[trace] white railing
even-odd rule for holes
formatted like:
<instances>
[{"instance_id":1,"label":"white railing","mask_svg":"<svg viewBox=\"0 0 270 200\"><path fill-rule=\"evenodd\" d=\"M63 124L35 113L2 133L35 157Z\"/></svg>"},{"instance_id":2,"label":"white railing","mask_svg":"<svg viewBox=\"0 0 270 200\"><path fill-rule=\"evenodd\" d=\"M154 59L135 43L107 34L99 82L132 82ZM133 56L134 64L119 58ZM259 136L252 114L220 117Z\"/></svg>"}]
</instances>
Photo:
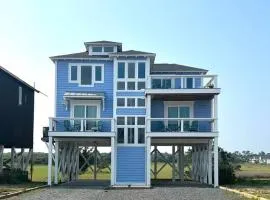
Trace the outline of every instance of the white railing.
<instances>
[{"instance_id":1,"label":"white railing","mask_svg":"<svg viewBox=\"0 0 270 200\"><path fill-rule=\"evenodd\" d=\"M115 132L115 120L112 118L80 118L60 117L56 117L54 118L49 118L49 131L54 132Z\"/></svg>"},{"instance_id":2,"label":"white railing","mask_svg":"<svg viewBox=\"0 0 270 200\"><path fill-rule=\"evenodd\" d=\"M209 88L218 88L217 79L217 75L175 75L164 74L160 75L150 75L148 79L148 85L152 87L148 89L188 89Z\"/></svg>"},{"instance_id":3,"label":"white railing","mask_svg":"<svg viewBox=\"0 0 270 200\"><path fill-rule=\"evenodd\" d=\"M148 118L147 120L148 132L216 132L216 121L218 121L214 118Z\"/></svg>"}]
</instances>

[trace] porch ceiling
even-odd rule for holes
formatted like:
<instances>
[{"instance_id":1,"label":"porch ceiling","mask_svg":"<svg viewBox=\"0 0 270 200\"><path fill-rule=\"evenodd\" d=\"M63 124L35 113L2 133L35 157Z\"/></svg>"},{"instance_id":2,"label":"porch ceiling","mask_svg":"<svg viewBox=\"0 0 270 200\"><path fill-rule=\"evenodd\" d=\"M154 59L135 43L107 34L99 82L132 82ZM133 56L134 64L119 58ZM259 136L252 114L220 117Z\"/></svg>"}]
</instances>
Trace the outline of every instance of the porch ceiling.
<instances>
[{"instance_id":1,"label":"porch ceiling","mask_svg":"<svg viewBox=\"0 0 270 200\"><path fill-rule=\"evenodd\" d=\"M158 100L175 101L186 101L203 100L209 100L213 99L214 95L215 94L151 94L152 99L154 100Z\"/></svg>"},{"instance_id":2,"label":"porch ceiling","mask_svg":"<svg viewBox=\"0 0 270 200\"><path fill-rule=\"evenodd\" d=\"M182 145L189 146L197 144L208 144L209 140L213 138L176 138L178 137L172 138L166 138L152 137L151 140L151 145L166 146L176 145L180 144Z\"/></svg>"},{"instance_id":3,"label":"porch ceiling","mask_svg":"<svg viewBox=\"0 0 270 200\"><path fill-rule=\"evenodd\" d=\"M80 138L64 137L58 137L53 139L56 141L72 142L76 142L79 146L94 146L94 145L106 147L110 147L111 145L111 139L110 137L106 137L98 138L99 137L93 138L86 137L84 138Z\"/></svg>"}]
</instances>

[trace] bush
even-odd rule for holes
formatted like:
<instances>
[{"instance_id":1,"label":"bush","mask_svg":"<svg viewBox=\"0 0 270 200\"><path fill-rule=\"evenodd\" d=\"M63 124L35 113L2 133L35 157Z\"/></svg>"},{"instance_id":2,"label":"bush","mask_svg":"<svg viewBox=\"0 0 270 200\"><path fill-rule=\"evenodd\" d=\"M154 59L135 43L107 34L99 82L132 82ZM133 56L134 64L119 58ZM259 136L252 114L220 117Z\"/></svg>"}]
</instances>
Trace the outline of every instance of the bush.
<instances>
[{"instance_id":1,"label":"bush","mask_svg":"<svg viewBox=\"0 0 270 200\"><path fill-rule=\"evenodd\" d=\"M223 164L219 166L219 184L221 185L230 184L234 184L236 179L233 166L229 164Z\"/></svg>"},{"instance_id":2,"label":"bush","mask_svg":"<svg viewBox=\"0 0 270 200\"><path fill-rule=\"evenodd\" d=\"M3 169L3 171L0 175L0 183L17 184L26 182L30 181L28 179L28 173L27 171L23 171L19 169Z\"/></svg>"}]
</instances>

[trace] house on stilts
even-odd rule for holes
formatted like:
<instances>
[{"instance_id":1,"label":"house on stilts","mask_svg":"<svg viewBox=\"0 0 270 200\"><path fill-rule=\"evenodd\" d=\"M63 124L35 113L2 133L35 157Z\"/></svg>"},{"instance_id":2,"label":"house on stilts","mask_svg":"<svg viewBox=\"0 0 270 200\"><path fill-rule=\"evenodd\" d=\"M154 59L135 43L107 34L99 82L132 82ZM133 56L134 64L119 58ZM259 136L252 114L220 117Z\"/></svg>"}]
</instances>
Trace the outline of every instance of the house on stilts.
<instances>
[{"instance_id":1,"label":"house on stilts","mask_svg":"<svg viewBox=\"0 0 270 200\"><path fill-rule=\"evenodd\" d=\"M170 146L172 150L173 161L166 161L172 168L172 180L184 180L184 147L190 146L192 150L192 161L191 178L195 181L212 185L218 187L218 96L220 92L217 83L217 75L208 75L208 70L176 64L155 63L156 54L152 53L134 50L122 51L122 43L107 41L84 42L86 51L82 52L51 57L55 65L55 116L49 119L49 128L47 138L49 152L48 157L48 184L58 184L60 176L65 181L77 180L82 167L79 163L80 155L85 162L83 166L90 166L88 158L81 153L81 149L92 151L94 158L94 165L90 167L94 174L94 178L97 178L98 162L101 162L98 150L99 147L111 147L111 159L110 168L111 174L110 183L112 187L151 187L151 178L156 178L161 171L157 166L158 146ZM53 169L55 174L53 181L52 174Z\"/></svg>"}]
</instances>

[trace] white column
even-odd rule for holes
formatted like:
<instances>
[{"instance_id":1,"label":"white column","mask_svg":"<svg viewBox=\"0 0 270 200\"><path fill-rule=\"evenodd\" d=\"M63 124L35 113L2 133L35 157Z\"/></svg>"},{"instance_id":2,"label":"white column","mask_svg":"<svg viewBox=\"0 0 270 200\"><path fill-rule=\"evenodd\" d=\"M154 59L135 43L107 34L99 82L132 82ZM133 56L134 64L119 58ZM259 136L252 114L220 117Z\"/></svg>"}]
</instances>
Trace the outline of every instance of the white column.
<instances>
[{"instance_id":1,"label":"white column","mask_svg":"<svg viewBox=\"0 0 270 200\"><path fill-rule=\"evenodd\" d=\"M115 137L111 137L111 186L115 185Z\"/></svg>"},{"instance_id":2,"label":"white column","mask_svg":"<svg viewBox=\"0 0 270 200\"><path fill-rule=\"evenodd\" d=\"M58 184L58 170L59 156L59 143L57 140L55 143L55 158L54 173L54 184Z\"/></svg>"},{"instance_id":3,"label":"white column","mask_svg":"<svg viewBox=\"0 0 270 200\"><path fill-rule=\"evenodd\" d=\"M151 137L148 137L147 135L146 140L146 165L147 163L146 168L146 184L149 188L151 185Z\"/></svg>"},{"instance_id":4,"label":"white column","mask_svg":"<svg viewBox=\"0 0 270 200\"><path fill-rule=\"evenodd\" d=\"M215 137L214 140L214 187L218 187L219 183L218 184L219 180L218 167L218 137Z\"/></svg>"},{"instance_id":5,"label":"white column","mask_svg":"<svg viewBox=\"0 0 270 200\"><path fill-rule=\"evenodd\" d=\"M172 170L172 180L174 183L175 179L175 147L173 144L172 149L172 167L173 165Z\"/></svg>"},{"instance_id":6,"label":"white column","mask_svg":"<svg viewBox=\"0 0 270 200\"><path fill-rule=\"evenodd\" d=\"M49 142L48 157L48 185L51 186L51 177L52 163L52 138L53 137L49 136Z\"/></svg>"},{"instance_id":7,"label":"white column","mask_svg":"<svg viewBox=\"0 0 270 200\"><path fill-rule=\"evenodd\" d=\"M212 140L209 140L208 149L208 184L211 185L212 185Z\"/></svg>"}]
</instances>

